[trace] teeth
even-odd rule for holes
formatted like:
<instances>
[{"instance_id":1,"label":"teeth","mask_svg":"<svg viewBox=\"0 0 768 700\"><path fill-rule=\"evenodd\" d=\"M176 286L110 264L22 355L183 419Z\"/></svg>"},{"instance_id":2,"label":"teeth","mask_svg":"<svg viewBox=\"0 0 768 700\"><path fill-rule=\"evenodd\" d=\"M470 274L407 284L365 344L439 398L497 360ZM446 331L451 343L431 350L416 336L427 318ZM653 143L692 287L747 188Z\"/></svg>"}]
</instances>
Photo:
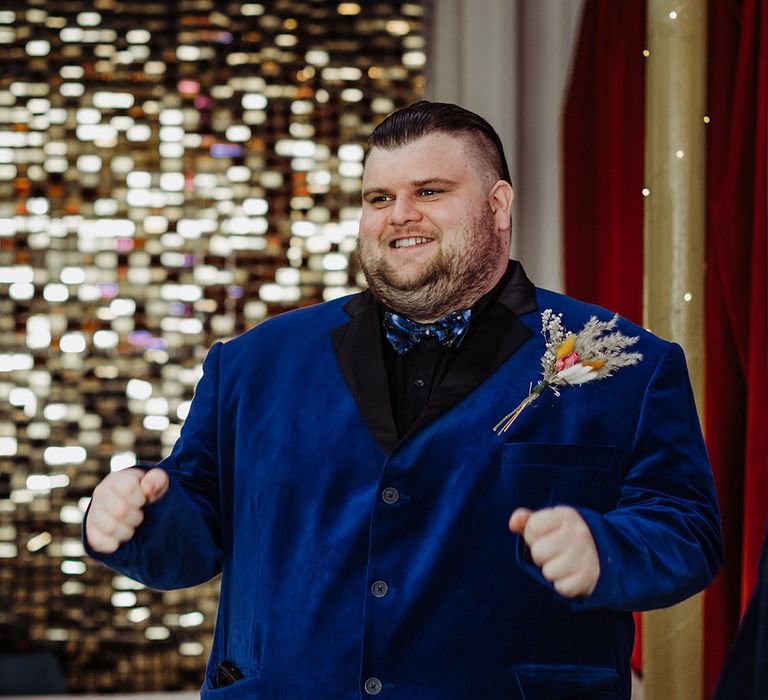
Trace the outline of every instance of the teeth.
<instances>
[{"instance_id":1,"label":"teeth","mask_svg":"<svg viewBox=\"0 0 768 700\"><path fill-rule=\"evenodd\" d=\"M393 248L399 248L406 247L429 242L431 239L423 237L414 237L410 238L404 239L399 239L393 242Z\"/></svg>"}]
</instances>

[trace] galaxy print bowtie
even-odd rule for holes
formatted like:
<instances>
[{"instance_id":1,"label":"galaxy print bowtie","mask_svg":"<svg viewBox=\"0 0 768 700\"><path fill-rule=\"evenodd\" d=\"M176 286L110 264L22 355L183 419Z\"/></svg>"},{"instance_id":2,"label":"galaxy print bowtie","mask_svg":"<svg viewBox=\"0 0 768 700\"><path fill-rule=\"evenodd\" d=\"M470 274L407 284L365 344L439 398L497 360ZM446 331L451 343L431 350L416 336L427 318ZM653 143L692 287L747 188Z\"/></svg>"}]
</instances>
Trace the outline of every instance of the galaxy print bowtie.
<instances>
[{"instance_id":1,"label":"galaxy print bowtie","mask_svg":"<svg viewBox=\"0 0 768 700\"><path fill-rule=\"evenodd\" d=\"M453 312L432 323L418 323L407 318L390 311L385 311L383 323L386 332L387 338L395 350L401 355L405 354L424 338L433 337L441 344L446 347L457 347L465 335L469 325L471 314L470 308L465 310Z\"/></svg>"}]
</instances>

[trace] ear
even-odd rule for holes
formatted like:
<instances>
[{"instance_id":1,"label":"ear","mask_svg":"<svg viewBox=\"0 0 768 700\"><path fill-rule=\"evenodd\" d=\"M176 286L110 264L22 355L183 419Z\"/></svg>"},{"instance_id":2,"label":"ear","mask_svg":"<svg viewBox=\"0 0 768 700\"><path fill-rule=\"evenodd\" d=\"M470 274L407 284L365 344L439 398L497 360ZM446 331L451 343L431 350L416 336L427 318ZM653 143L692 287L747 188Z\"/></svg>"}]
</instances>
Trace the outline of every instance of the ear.
<instances>
[{"instance_id":1,"label":"ear","mask_svg":"<svg viewBox=\"0 0 768 700\"><path fill-rule=\"evenodd\" d=\"M492 187L489 194L489 201L494 220L497 230L502 231L508 231L511 227L511 211L514 198L514 192L512 186L504 180L498 180Z\"/></svg>"}]
</instances>

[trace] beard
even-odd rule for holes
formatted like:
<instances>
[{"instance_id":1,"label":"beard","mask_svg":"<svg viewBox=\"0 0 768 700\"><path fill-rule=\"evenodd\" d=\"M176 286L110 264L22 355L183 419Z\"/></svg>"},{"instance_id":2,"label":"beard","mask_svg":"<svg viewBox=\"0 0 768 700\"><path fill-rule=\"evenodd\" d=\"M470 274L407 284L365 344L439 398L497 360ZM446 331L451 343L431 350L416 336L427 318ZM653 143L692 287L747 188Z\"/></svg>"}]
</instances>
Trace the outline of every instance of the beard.
<instances>
[{"instance_id":1,"label":"beard","mask_svg":"<svg viewBox=\"0 0 768 700\"><path fill-rule=\"evenodd\" d=\"M434 258L423 268L407 277L392 266L376 249L376 244L359 237L357 255L369 287L374 296L392 310L413 320L427 321L436 319L454 311L469 308L490 288L505 250L501 237L495 234L493 212L488 208L466 223L452 244L443 242Z\"/></svg>"}]
</instances>

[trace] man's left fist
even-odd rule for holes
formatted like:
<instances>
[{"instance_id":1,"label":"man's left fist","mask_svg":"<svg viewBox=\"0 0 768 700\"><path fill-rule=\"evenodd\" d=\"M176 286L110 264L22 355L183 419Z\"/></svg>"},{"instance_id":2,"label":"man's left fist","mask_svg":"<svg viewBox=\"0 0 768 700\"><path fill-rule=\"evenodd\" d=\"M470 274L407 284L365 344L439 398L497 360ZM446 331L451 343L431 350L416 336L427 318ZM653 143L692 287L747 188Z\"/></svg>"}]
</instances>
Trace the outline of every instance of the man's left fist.
<instances>
[{"instance_id":1,"label":"man's left fist","mask_svg":"<svg viewBox=\"0 0 768 700\"><path fill-rule=\"evenodd\" d=\"M600 563L595 543L590 530L583 518L574 508L567 506L557 506L534 511L520 507L511 514L508 528L513 532L520 533L529 547L532 559L547 580L551 581L559 594L570 598L590 595L594 589L600 576Z\"/></svg>"}]
</instances>

